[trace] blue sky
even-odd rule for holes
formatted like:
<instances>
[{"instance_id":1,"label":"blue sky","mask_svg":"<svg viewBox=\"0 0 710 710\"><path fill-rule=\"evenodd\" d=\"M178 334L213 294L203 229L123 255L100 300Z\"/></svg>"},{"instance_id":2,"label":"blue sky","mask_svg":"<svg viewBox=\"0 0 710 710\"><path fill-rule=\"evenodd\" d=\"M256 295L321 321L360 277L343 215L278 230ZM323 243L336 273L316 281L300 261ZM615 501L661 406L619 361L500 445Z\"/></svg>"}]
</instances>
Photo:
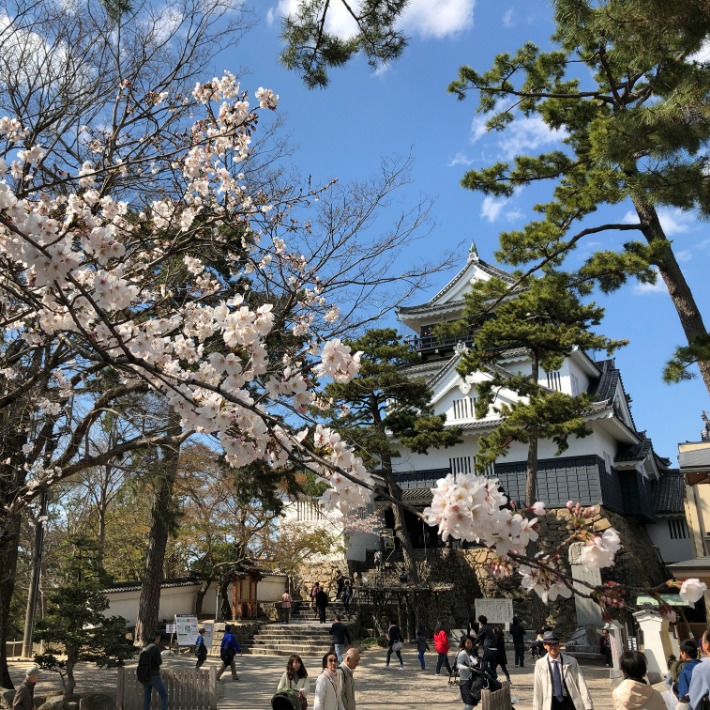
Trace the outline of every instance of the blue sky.
<instances>
[{"instance_id":1,"label":"blue sky","mask_svg":"<svg viewBox=\"0 0 710 710\"><path fill-rule=\"evenodd\" d=\"M296 75L279 66L279 15L293 0L247 2L260 21L234 49L224 53L216 70L248 68L248 75L241 74L243 88L269 87L280 95L279 106L296 150L292 159L302 174L311 175L315 184L335 178L345 181L366 179L376 173L383 157L413 155L413 183L399 195L402 202L414 205L423 195L435 200L432 213L435 223L431 234L402 255L403 262L457 255L459 266L464 264L471 240L476 243L481 258L492 262L499 231L522 226L533 217L532 204L547 199L546 193L528 189L506 202L497 202L463 189L459 183L467 167L480 167L518 152L546 151L560 140L535 119L518 120L506 134L486 135L473 96L462 103L446 91L462 63L484 71L498 52L513 52L527 40L545 46L554 28L549 3L533 0L508 3L478 2L467 0L413 0L402 24L411 41L400 61L376 73L361 59L331 73L331 84L326 90L308 90ZM638 430L647 430L659 455L670 457L676 466L677 442L699 439L701 410L710 408L707 392L700 380L668 386L661 381L661 368L677 344L683 343L683 334L665 287L660 282L655 288L630 285L610 297L599 297L608 314L601 330L609 337L630 339L630 345L616 355ZM710 250L710 228L691 214L663 211L662 216L683 268L707 321L710 287L706 269ZM605 220L623 221L632 209L630 203L599 212ZM622 237L608 234L584 245L576 259L595 246L621 243ZM431 297L456 270L439 275L418 301Z\"/></svg>"}]
</instances>

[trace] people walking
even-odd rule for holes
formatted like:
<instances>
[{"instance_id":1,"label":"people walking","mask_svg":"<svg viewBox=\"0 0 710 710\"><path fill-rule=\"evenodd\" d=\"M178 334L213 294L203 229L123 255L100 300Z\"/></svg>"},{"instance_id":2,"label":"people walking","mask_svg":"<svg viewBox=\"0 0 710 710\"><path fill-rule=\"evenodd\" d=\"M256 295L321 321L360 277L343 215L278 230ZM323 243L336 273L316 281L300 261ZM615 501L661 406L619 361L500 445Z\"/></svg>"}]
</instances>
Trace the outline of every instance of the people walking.
<instances>
[{"instance_id":1,"label":"people walking","mask_svg":"<svg viewBox=\"0 0 710 710\"><path fill-rule=\"evenodd\" d=\"M314 697L314 703L313 710L345 710L341 696L339 685L337 670L338 663L336 655L333 651L329 651L323 658L323 670L316 681Z\"/></svg>"},{"instance_id":2,"label":"people walking","mask_svg":"<svg viewBox=\"0 0 710 710\"><path fill-rule=\"evenodd\" d=\"M440 675L442 666L445 666L450 676L452 672L448 657L448 654L450 646L448 633L446 629L441 623L437 623L434 634L434 646L437 656L436 674Z\"/></svg>"},{"instance_id":3,"label":"people walking","mask_svg":"<svg viewBox=\"0 0 710 710\"><path fill-rule=\"evenodd\" d=\"M34 688L39 679L40 673L39 668L33 666L27 669L23 681L17 689L13 698L12 707L13 710L35 710L34 701Z\"/></svg>"},{"instance_id":4,"label":"people walking","mask_svg":"<svg viewBox=\"0 0 710 710\"><path fill-rule=\"evenodd\" d=\"M277 692L284 690L294 690L298 692L300 697L306 698L308 696L309 686L308 672L299 655L293 653L289 658L286 667L286 669L282 675L277 688Z\"/></svg>"},{"instance_id":5,"label":"people walking","mask_svg":"<svg viewBox=\"0 0 710 710\"><path fill-rule=\"evenodd\" d=\"M311 598L311 603L315 618L318 618L318 612L316 602L316 597L320 589L320 583L317 581L313 583L309 593L310 600Z\"/></svg>"},{"instance_id":6,"label":"people walking","mask_svg":"<svg viewBox=\"0 0 710 710\"><path fill-rule=\"evenodd\" d=\"M620 659L620 667L624 680L614 690L612 694L614 710L666 710L666 704L661 694L646 682L647 663L644 655L638 651L628 650L623 653Z\"/></svg>"},{"instance_id":7,"label":"people walking","mask_svg":"<svg viewBox=\"0 0 710 710\"><path fill-rule=\"evenodd\" d=\"M500 626L494 626L493 630L497 640L496 643L497 652L496 659L493 663L490 673L493 677L497 678L497 668L499 665L508 682L510 682L510 675L507 668L507 655L505 645L505 638L503 630Z\"/></svg>"},{"instance_id":8,"label":"people walking","mask_svg":"<svg viewBox=\"0 0 710 710\"><path fill-rule=\"evenodd\" d=\"M282 621L287 624L289 623L292 604L292 598L287 587L284 592L281 596L281 611Z\"/></svg>"},{"instance_id":9,"label":"people walking","mask_svg":"<svg viewBox=\"0 0 710 710\"><path fill-rule=\"evenodd\" d=\"M354 678L353 674L360 661L360 652L354 648L349 648L345 654L343 661L338 667L339 685L341 693L341 700L345 710L356 710L356 706L354 690Z\"/></svg>"},{"instance_id":10,"label":"people walking","mask_svg":"<svg viewBox=\"0 0 710 710\"><path fill-rule=\"evenodd\" d=\"M547 654L535 662L533 684L533 710L593 710L593 704L586 682L576 659L570 656L561 654L559 639L553 631L545 631L542 641Z\"/></svg>"},{"instance_id":11,"label":"people walking","mask_svg":"<svg viewBox=\"0 0 710 710\"><path fill-rule=\"evenodd\" d=\"M400 663L400 670L403 670L403 661L401 653L404 644L400 629L391 619L388 623L388 645L385 668L389 668L391 656L394 651Z\"/></svg>"},{"instance_id":12,"label":"people walking","mask_svg":"<svg viewBox=\"0 0 710 710\"><path fill-rule=\"evenodd\" d=\"M415 642L417 648L418 658L420 665L421 670L424 671L426 669L425 658L425 652L428 652L430 649L426 640L424 630L420 628L417 631Z\"/></svg>"},{"instance_id":13,"label":"people walking","mask_svg":"<svg viewBox=\"0 0 710 710\"><path fill-rule=\"evenodd\" d=\"M510 628L510 633L512 637L514 649L515 667L524 667L525 647L525 637L526 631L518 616L513 616Z\"/></svg>"},{"instance_id":14,"label":"people walking","mask_svg":"<svg viewBox=\"0 0 710 710\"><path fill-rule=\"evenodd\" d=\"M336 600L339 600L343 592L344 586L344 578L341 572L338 571L335 579L336 585Z\"/></svg>"},{"instance_id":15,"label":"people walking","mask_svg":"<svg viewBox=\"0 0 710 710\"><path fill-rule=\"evenodd\" d=\"M493 626L488 623L488 619L485 615L481 615L477 618L480 625L476 642L482 654L481 661L481 669L495 677L494 667L497 662L497 647L498 639L493 630Z\"/></svg>"},{"instance_id":16,"label":"people walking","mask_svg":"<svg viewBox=\"0 0 710 710\"><path fill-rule=\"evenodd\" d=\"M203 665L207 657L207 649L204 638L205 628L198 628L198 635L195 642L195 654L197 658L195 668L198 669Z\"/></svg>"},{"instance_id":17,"label":"people walking","mask_svg":"<svg viewBox=\"0 0 710 710\"><path fill-rule=\"evenodd\" d=\"M222 639L220 650L220 656L223 664L217 673L216 680L220 681L222 675L226 668L230 667L232 674L232 680L236 682L240 680L236 668L235 657L237 653L241 654L242 652L236 637L232 632L232 628L230 624L226 624L224 628L225 632Z\"/></svg>"},{"instance_id":18,"label":"people walking","mask_svg":"<svg viewBox=\"0 0 710 710\"><path fill-rule=\"evenodd\" d=\"M347 615L348 621L350 618L350 606L353 596L353 587L348 579L344 580L343 594L342 598L344 610Z\"/></svg>"},{"instance_id":19,"label":"people walking","mask_svg":"<svg viewBox=\"0 0 710 710\"><path fill-rule=\"evenodd\" d=\"M333 638L333 646L338 658L339 663L343 663L343 654L346 647L350 645L351 641L350 635L347 626L343 623L340 615L336 615L333 623L329 631L330 634Z\"/></svg>"},{"instance_id":20,"label":"people walking","mask_svg":"<svg viewBox=\"0 0 710 710\"><path fill-rule=\"evenodd\" d=\"M160 667L162 663L161 648L160 650L161 632L156 630L153 635L153 642L143 648L139 660L139 667L145 661L149 668L149 680L145 681L141 680L144 690L144 710L150 710L153 689L157 692L161 700L161 704L162 710L167 710L168 700L167 691L160 675Z\"/></svg>"},{"instance_id":21,"label":"people walking","mask_svg":"<svg viewBox=\"0 0 710 710\"><path fill-rule=\"evenodd\" d=\"M608 629L604 628L602 631L599 641L599 651L605 661L606 667L610 667L612 663L611 637Z\"/></svg>"},{"instance_id":22,"label":"people walking","mask_svg":"<svg viewBox=\"0 0 710 710\"><path fill-rule=\"evenodd\" d=\"M329 603L328 595L320 586L315 598L316 607L318 612L318 616L320 623L325 623L326 619L326 610Z\"/></svg>"}]
</instances>

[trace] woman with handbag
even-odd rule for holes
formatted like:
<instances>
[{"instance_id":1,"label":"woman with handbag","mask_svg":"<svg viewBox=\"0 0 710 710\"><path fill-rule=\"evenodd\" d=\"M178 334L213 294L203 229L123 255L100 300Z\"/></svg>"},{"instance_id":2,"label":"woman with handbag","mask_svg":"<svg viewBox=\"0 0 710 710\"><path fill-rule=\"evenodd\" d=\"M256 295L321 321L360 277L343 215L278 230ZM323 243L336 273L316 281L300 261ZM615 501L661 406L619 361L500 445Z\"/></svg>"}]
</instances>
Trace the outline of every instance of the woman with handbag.
<instances>
[{"instance_id":1,"label":"woman with handbag","mask_svg":"<svg viewBox=\"0 0 710 710\"><path fill-rule=\"evenodd\" d=\"M404 646L404 642L399 627L390 620L388 627L388 639L389 641L386 660L385 668L389 669L390 660L393 652L397 655L400 663L400 670L403 670L403 662L401 652Z\"/></svg>"},{"instance_id":2,"label":"woman with handbag","mask_svg":"<svg viewBox=\"0 0 710 710\"><path fill-rule=\"evenodd\" d=\"M316 681L313 710L345 710L342 700L337 671L338 663L337 657L334 651L329 651L323 658L323 670Z\"/></svg>"},{"instance_id":3,"label":"woman with handbag","mask_svg":"<svg viewBox=\"0 0 710 710\"><path fill-rule=\"evenodd\" d=\"M284 690L294 690L298 692L302 710L305 710L308 706L307 698L309 687L308 673L299 655L293 653L289 658L287 663L286 670L283 674L280 680L277 688L277 692Z\"/></svg>"}]
</instances>

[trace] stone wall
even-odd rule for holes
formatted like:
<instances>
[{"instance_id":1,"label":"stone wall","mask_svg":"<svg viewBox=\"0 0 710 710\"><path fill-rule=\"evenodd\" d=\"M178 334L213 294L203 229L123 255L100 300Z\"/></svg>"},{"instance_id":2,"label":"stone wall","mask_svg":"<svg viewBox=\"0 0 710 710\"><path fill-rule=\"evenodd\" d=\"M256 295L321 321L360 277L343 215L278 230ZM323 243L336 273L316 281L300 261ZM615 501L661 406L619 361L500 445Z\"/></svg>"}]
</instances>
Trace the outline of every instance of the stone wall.
<instances>
[{"instance_id":1,"label":"stone wall","mask_svg":"<svg viewBox=\"0 0 710 710\"><path fill-rule=\"evenodd\" d=\"M440 548L428 551L427 560L418 562L421 578L432 586L431 602L426 607L425 626L430 633L439 621L449 628L462 628L474 614L476 598L513 598L514 611L528 628L532 628L532 601L530 596L520 585L519 574L504 580L494 578L488 569L494 555L487 548L453 549ZM620 533L622 548L617 555L615 567L602 570L602 578L635 587L656 586L668 578L663 564L642 522L602 509L591 521L594 532L602 532L612 526ZM570 512L565 508L548 511L540 526L539 549L550 550L561 544L570 534ZM577 628L574 599L559 599L547 606L546 623L565 635ZM306 566L302 570L301 592L306 599L312 583L317 580L328 585L339 570L348 574L347 561L339 561ZM365 572L372 583L377 578L373 570ZM387 585L396 584L396 575L383 581ZM569 565L565 551L564 568L569 572ZM445 585L454 585L450 590L441 589Z\"/></svg>"}]
</instances>

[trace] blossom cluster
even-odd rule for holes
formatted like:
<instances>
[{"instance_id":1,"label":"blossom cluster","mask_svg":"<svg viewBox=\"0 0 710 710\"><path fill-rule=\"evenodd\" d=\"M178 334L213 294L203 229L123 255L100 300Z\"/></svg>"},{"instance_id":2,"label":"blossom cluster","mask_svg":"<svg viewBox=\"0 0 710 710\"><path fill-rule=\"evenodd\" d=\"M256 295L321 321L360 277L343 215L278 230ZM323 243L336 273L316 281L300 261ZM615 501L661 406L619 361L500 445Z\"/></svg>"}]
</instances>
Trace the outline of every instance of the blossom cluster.
<instances>
[{"instance_id":1,"label":"blossom cluster","mask_svg":"<svg viewBox=\"0 0 710 710\"><path fill-rule=\"evenodd\" d=\"M0 140L12 162L0 161L0 259L3 265L3 322L7 333L36 348L61 340L76 351L70 369L108 362L126 385L145 384L180 414L182 430L207 434L220 441L227 463L238 468L260 459L278 468L295 459L319 473L332 486L324 500L345 510L362 506L369 499L369 475L348 445L331 432L294 430L272 415L278 407L301 415L316 402L321 378L344 382L359 372L359 356L339 340L321 342L313 332L319 316L325 324L338 320L338 309L321 295L318 275L309 271L307 260L276 235L291 204L272 205L267 195L251 189L244 175L259 111L277 109L278 97L271 89L258 88L255 107L234 76L228 72L194 88L195 112L204 106L204 116L174 141L177 147L169 158L175 190L140 206L114 198L105 188L107 171L125 176L130 166L87 161L72 175L66 172L66 184L74 190L32 192L32 177L45 158L42 146L21 144L28 135L15 119L0 118ZM266 292L276 281L287 294L290 310L277 316L274 305L249 288L254 282ZM53 400L38 405L45 415L61 416L63 403L74 393L56 380ZM2 394L12 396L13 380L21 380L10 366L3 367ZM281 340L290 327L294 345L271 352L270 339ZM40 472L25 490L30 498L41 482L49 483L49 474ZM220 271L210 265L208 253L219 253ZM93 137L91 152L103 155L99 138ZM168 276L182 267L184 275L171 283ZM163 93L152 96L152 103L170 101Z\"/></svg>"},{"instance_id":2,"label":"blossom cluster","mask_svg":"<svg viewBox=\"0 0 710 710\"><path fill-rule=\"evenodd\" d=\"M498 480L473 474L450 475L438 481L433 493L432 503L424 512L424 520L431 525L437 525L445 541L449 537L486 545L498 554L491 566L491 573L497 577L510 576L515 568L511 556L525 556L528 543L538 539L538 519L547 515L543 502L533 503L528 512L536 517L529 517L513 509ZM616 530L609 528L600 534L588 531L588 523L599 513L596 507L585 508L571 501L567 505L570 515L570 524L573 531L570 542L574 539L585 543L576 562L589 570L611 566L620 547L620 537ZM560 597L569 597L573 592L570 580L560 569L560 559L556 553L540 553L528 565L519 565L523 588L538 594L546 603Z\"/></svg>"}]
</instances>

